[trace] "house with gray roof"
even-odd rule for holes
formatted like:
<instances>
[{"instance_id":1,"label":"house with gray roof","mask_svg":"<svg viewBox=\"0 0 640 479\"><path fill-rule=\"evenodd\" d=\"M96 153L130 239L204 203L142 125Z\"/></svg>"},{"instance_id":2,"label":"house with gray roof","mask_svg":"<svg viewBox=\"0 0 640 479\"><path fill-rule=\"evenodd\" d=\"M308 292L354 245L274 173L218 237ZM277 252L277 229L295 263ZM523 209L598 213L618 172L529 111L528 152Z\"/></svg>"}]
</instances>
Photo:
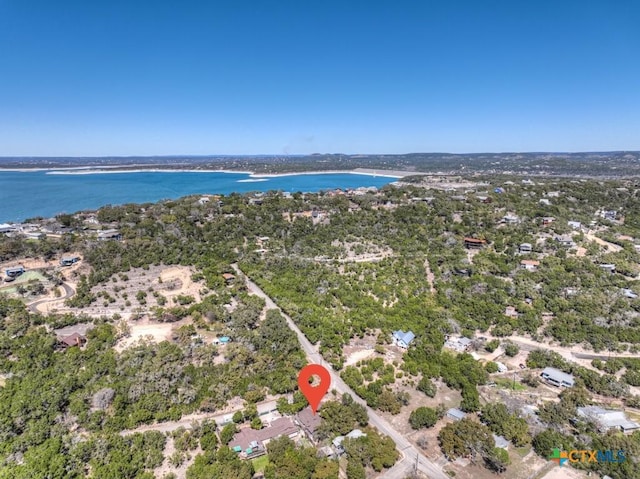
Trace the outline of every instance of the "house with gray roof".
<instances>
[{"instance_id":1,"label":"house with gray roof","mask_svg":"<svg viewBox=\"0 0 640 479\"><path fill-rule=\"evenodd\" d=\"M630 434L637 430L640 430L640 424L630 420L624 411L610 410L605 409L598 406L577 407L577 415L587 421L595 424L600 432L606 432L610 430L619 430L626 434Z\"/></svg>"},{"instance_id":2,"label":"house with gray roof","mask_svg":"<svg viewBox=\"0 0 640 479\"><path fill-rule=\"evenodd\" d=\"M572 375L551 367L547 367L542 371L541 376L548 383L555 386L560 387L573 387L575 383L574 376Z\"/></svg>"},{"instance_id":3,"label":"house with gray roof","mask_svg":"<svg viewBox=\"0 0 640 479\"><path fill-rule=\"evenodd\" d=\"M404 349L407 349L411 343L415 338L415 334L411 331L406 332L399 330L393 332L393 340L396 345Z\"/></svg>"}]
</instances>

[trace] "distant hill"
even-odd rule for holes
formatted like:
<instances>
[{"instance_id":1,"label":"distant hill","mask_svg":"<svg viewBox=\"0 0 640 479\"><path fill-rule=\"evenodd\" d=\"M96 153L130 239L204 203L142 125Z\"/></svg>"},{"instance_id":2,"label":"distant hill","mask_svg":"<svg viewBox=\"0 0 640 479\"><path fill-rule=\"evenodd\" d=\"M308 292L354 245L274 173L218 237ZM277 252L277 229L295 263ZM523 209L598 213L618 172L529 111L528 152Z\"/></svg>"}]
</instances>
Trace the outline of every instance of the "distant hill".
<instances>
[{"instance_id":1,"label":"distant hill","mask_svg":"<svg viewBox=\"0 0 640 479\"><path fill-rule=\"evenodd\" d=\"M589 176L618 177L640 176L640 151L615 151L609 152L555 153L551 152L450 154L446 153L376 154L360 154L356 155L315 153L311 155L289 156L262 155L258 156L232 156L226 155L192 156L118 157L8 157L0 158L0 168L72 168L85 167L131 169L161 168L166 169L221 169L249 171L260 173L274 173L337 170L351 170L357 168L386 169L433 173L470 173L489 174L504 173L535 176Z\"/></svg>"}]
</instances>

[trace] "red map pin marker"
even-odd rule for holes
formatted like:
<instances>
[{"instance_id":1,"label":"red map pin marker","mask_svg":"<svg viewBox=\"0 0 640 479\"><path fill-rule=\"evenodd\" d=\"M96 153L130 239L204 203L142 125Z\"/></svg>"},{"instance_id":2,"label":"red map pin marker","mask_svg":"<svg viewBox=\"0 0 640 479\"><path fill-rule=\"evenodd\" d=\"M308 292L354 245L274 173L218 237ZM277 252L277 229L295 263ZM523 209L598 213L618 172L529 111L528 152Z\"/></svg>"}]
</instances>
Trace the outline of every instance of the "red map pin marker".
<instances>
[{"instance_id":1,"label":"red map pin marker","mask_svg":"<svg viewBox=\"0 0 640 479\"><path fill-rule=\"evenodd\" d=\"M330 372L324 367L318 364L310 364L302 368L298 376L298 384L299 388L308 401L314 415L315 415L321 400L329 389L331 382ZM314 385L309 382L312 376L318 376L320 379L320 384Z\"/></svg>"}]
</instances>

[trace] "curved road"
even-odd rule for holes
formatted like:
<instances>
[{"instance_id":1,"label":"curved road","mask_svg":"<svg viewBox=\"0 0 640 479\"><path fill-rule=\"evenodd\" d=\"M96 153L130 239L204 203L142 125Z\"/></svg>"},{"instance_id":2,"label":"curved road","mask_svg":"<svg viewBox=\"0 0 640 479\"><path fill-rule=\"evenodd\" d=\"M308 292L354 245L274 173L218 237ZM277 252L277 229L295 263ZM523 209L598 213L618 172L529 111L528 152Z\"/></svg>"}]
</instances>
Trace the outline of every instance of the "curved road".
<instances>
[{"instance_id":1,"label":"curved road","mask_svg":"<svg viewBox=\"0 0 640 479\"><path fill-rule=\"evenodd\" d=\"M70 286L66 283L63 282L61 285L64 290L64 295L58 298L50 299L44 299L33 302L28 305L28 310L33 313L40 313L37 308L39 305L47 303L54 302L63 301L69 298L75 294L75 290Z\"/></svg>"},{"instance_id":2,"label":"curved road","mask_svg":"<svg viewBox=\"0 0 640 479\"><path fill-rule=\"evenodd\" d=\"M333 388L342 393L349 393L355 401L364 406L368 412L370 423L382 433L392 438L398 449L404 457L392 468L378 477L388 479L400 479L415 468L417 456L418 460L418 470L427 474L430 479L450 479L440 468L428 459L400 433L393 428L386 420L367 405L340 377L330 364L325 361L314 346L301 331L289 316L280 309L277 304L235 264L231 265L238 274L242 273L245 277L248 291L264 299L267 307L278 310L286 320L290 328L295 332L302 347L311 362L324 365L330 373Z\"/></svg>"}]
</instances>

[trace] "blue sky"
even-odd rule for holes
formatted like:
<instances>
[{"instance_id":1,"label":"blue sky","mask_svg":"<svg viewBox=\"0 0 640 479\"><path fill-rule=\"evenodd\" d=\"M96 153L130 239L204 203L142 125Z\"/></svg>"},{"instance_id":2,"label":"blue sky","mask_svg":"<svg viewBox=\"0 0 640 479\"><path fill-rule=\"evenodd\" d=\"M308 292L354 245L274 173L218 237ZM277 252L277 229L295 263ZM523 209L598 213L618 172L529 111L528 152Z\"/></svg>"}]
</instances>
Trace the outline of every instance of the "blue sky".
<instances>
[{"instance_id":1,"label":"blue sky","mask_svg":"<svg viewBox=\"0 0 640 479\"><path fill-rule=\"evenodd\" d=\"M482 1L468 0L323 1L287 0L237 1L0 0L0 156L24 155L45 156L200 154L303 154L317 152L369 153L628 150L640 149L640 4L637 0L596 1Z\"/></svg>"}]
</instances>

